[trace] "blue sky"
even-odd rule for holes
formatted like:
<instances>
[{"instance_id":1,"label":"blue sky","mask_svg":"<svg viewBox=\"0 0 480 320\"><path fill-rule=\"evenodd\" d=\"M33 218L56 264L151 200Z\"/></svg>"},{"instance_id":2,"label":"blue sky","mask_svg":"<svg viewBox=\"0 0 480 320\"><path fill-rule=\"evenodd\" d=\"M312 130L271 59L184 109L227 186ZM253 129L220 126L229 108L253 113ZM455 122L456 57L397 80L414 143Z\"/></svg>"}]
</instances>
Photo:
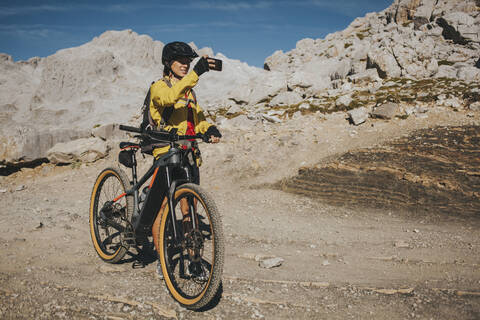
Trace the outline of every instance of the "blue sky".
<instances>
[{"instance_id":1,"label":"blue sky","mask_svg":"<svg viewBox=\"0 0 480 320\"><path fill-rule=\"evenodd\" d=\"M131 29L140 34L146 34L164 43L178 40L188 42L193 41L199 47L211 47L215 53L220 52L231 58L243 61L262 68L264 60L276 50L288 51L294 48L298 40L305 38L323 38L329 33L344 29L354 18L373 11L380 11L388 7L394 0L309 0L287 1L282 0L200 1L111 1L71 0L57 1L10 1L0 0L0 52L10 54L15 61L27 59L34 56L46 57L60 49L78 46L91 40L105 31Z\"/></svg>"}]
</instances>

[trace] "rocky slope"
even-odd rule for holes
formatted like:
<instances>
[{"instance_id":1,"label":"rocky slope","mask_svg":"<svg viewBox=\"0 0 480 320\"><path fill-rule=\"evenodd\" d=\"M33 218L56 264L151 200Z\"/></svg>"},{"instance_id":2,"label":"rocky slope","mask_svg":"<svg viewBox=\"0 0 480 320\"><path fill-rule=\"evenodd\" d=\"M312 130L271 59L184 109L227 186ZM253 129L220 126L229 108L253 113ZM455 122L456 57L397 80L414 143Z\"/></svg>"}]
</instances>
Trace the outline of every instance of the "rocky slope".
<instances>
[{"instance_id":1,"label":"rocky slope","mask_svg":"<svg viewBox=\"0 0 480 320\"><path fill-rule=\"evenodd\" d=\"M471 0L396 0L387 10L355 19L345 30L328 35L325 39L304 39L299 41L296 48L286 53L278 51L265 60L265 71L228 58L220 54L215 55L224 61L224 72L210 72L202 77L197 90L199 99L209 115L223 130L248 130L263 123L285 123L288 119L314 113L349 112L350 121L358 126L371 116L384 118L403 117L425 113L434 106L442 105L457 110L479 111L480 49L480 2ZM109 31L79 47L62 50L51 56L15 62L7 55L0 55L0 162L8 166L33 161L47 157L52 161L91 161L103 156L111 147L103 141L119 135L113 124L129 122L139 124L139 110L150 81L160 78L162 43L129 30L123 31ZM83 147L97 146L85 157ZM213 55L212 49L204 48L199 52Z\"/></svg>"},{"instance_id":2,"label":"rocky slope","mask_svg":"<svg viewBox=\"0 0 480 320\"><path fill-rule=\"evenodd\" d=\"M480 166L478 147L480 140L480 126L463 126L461 127L442 127L419 130L410 136L403 137L380 147L362 149L347 153L326 165L301 169L298 176L283 181L280 185L283 190L310 196L333 205L340 206L349 203L359 206L408 211L421 215L428 211L447 215L455 212L459 215L477 215L480 207L480 173L476 171Z\"/></svg>"}]
</instances>

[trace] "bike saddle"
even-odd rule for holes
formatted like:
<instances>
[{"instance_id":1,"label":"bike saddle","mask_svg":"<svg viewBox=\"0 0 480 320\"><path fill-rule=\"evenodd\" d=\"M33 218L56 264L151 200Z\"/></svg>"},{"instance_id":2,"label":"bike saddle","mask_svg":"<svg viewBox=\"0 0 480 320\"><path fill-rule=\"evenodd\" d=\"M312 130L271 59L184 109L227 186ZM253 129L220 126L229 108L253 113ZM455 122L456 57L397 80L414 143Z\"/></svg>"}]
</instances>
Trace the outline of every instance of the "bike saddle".
<instances>
[{"instance_id":1,"label":"bike saddle","mask_svg":"<svg viewBox=\"0 0 480 320\"><path fill-rule=\"evenodd\" d=\"M129 142L120 142L119 146L121 150L122 149L129 148L129 147L140 148L140 144L139 143Z\"/></svg>"}]
</instances>

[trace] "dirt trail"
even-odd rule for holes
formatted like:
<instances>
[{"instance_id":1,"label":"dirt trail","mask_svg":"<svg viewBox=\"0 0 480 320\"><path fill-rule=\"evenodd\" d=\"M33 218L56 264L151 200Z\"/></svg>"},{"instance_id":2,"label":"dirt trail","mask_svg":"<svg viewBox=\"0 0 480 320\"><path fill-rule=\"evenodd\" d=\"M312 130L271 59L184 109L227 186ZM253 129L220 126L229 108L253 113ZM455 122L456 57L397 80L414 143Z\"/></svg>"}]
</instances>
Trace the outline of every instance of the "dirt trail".
<instances>
[{"instance_id":1,"label":"dirt trail","mask_svg":"<svg viewBox=\"0 0 480 320\"><path fill-rule=\"evenodd\" d=\"M305 162L283 161L268 174L269 153L261 154L252 146L226 134L223 146L203 146L206 162L202 170L202 185L212 193L223 216L227 245L222 297L214 307L204 312L188 311L175 304L155 272L156 262L139 269L130 262L114 265L105 264L96 255L92 247L88 226L88 206L92 183L101 169L115 162L114 157L90 165L55 167L48 164L0 178L0 199L3 205L0 211L0 318L5 319L237 319L253 318L280 319L385 319L478 319L480 315L480 247L478 214L466 216L442 212L414 212L401 209L367 209L357 206L354 199L346 206L331 206L325 201L272 189L269 185L296 172L300 166L335 160L338 153L375 145L380 141L368 127L357 127L354 139L349 124L333 125L327 120L319 125L329 130L330 142L324 142ZM429 127L428 122L396 120L388 127L382 122L375 122L385 140L404 135L419 127ZM442 118L443 124L462 125L479 125L479 118L457 114ZM280 267L269 269L260 268L255 258L262 256L282 257L284 261ZM214 160L212 154L235 144L245 150L232 160L227 150ZM279 157L286 157L287 152L297 152L309 146L287 142ZM252 154L260 154L257 166L239 165ZM257 133L260 140L271 136L271 127Z\"/></svg>"}]
</instances>

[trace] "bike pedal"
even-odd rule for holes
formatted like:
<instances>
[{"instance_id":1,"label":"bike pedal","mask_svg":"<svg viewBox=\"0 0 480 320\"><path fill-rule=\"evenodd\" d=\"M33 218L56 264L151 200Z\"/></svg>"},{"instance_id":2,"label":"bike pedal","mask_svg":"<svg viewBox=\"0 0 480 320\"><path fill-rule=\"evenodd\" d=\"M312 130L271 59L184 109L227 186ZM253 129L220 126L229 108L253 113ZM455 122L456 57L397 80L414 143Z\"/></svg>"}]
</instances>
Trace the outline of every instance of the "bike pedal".
<instances>
[{"instance_id":1,"label":"bike pedal","mask_svg":"<svg viewBox=\"0 0 480 320\"><path fill-rule=\"evenodd\" d=\"M126 244L134 246L135 244L136 246L136 240L135 236L133 232L125 232L123 236L123 240Z\"/></svg>"}]
</instances>

